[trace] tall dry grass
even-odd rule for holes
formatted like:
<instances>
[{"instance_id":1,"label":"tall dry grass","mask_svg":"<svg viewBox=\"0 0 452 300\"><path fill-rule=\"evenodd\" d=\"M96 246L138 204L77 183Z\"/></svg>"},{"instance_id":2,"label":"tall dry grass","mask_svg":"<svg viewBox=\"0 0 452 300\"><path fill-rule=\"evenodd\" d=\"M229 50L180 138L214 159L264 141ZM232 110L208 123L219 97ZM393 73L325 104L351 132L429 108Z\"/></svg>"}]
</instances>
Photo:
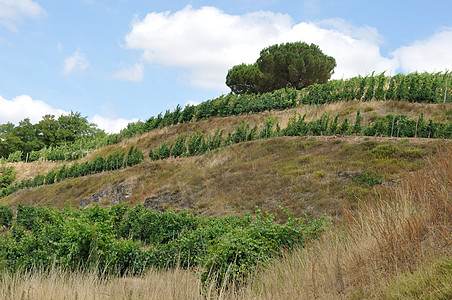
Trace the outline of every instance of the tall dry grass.
<instances>
[{"instance_id":1,"label":"tall dry grass","mask_svg":"<svg viewBox=\"0 0 452 300\"><path fill-rule=\"evenodd\" d=\"M283 259L275 262L257 274L248 285L230 289L216 289L214 283L203 290L199 279L190 271L180 269L161 271L152 270L140 277L127 277L103 280L93 274L69 273L63 271L17 274L3 273L0 277L0 298L5 299L367 299L380 298L392 293L387 288L398 274L406 274L419 269L437 258L452 255L452 149L450 145L438 150L438 155L427 162L422 170L407 175L397 189L381 191L378 197L362 201L359 209L345 212L345 221L327 230L320 240L314 242L309 247L286 254Z\"/></svg>"},{"instance_id":2,"label":"tall dry grass","mask_svg":"<svg viewBox=\"0 0 452 300\"><path fill-rule=\"evenodd\" d=\"M412 174L408 174L399 187L391 191L381 192L379 197L362 203L357 211L348 211L346 223L330 230L319 240L306 249L288 255L282 260L277 262L256 278L251 286L247 287L249 294L262 299L322 299L379 298L382 287L386 286L395 275L406 272L411 272L442 255L452 255L452 146L438 150L438 156L430 160L422 170Z\"/></svg>"}]
</instances>

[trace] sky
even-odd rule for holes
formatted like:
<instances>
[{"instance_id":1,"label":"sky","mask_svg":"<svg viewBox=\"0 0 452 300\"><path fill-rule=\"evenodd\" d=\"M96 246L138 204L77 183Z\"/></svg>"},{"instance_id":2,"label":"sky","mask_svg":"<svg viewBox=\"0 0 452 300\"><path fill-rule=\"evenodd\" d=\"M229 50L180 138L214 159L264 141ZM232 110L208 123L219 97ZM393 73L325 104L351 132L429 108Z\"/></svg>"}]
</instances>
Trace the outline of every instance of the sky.
<instances>
[{"instance_id":1,"label":"sky","mask_svg":"<svg viewBox=\"0 0 452 300\"><path fill-rule=\"evenodd\" d=\"M34 124L47 114L58 115L77 112L109 133L118 132L130 122L145 120L177 105L195 104L231 92L225 84L226 72L235 65L243 63L254 63L262 49L274 44L298 41L317 44L324 53L335 58L337 64L333 78L339 79L385 71L389 74L417 72L438 72L452 69L452 2L447 0L436 1L360 0L312 0L290 1L286 0L170 1L108 0L0 0L0 124L11 122L15 124L28 117Z\"/></svg>"}]
</instances>

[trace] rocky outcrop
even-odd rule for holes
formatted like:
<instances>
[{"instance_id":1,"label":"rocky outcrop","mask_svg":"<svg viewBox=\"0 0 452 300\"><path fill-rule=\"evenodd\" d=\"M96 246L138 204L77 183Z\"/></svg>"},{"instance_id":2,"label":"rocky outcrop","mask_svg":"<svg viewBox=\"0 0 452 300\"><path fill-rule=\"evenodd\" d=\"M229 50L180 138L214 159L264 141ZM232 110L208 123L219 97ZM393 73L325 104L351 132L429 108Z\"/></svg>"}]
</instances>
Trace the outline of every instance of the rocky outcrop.
<instances>
[{"instance_id":1,"label":"rocky outcrop","mask_svg":"<svg viewBox=\"0 0 452 300\"><path fill-rule=\"evenodd\" d=\"M145 207L153 210L162 211L166 210L168 207L175 206L175 204L181 204L182 200L181 194L178 192L172 192L170 193L166 193L158 195L154 195L145 199L144 204Z\"/></svg>"},{"instance_id":2,"label":"rocky outcrop","mask_svg":"<svg viewBox=\"0 0 452 300\"><path fill-rule=\"evenodd\" d=\"M134 184L131 182L121 182L113 185L106 186L99 192L94 194L89 197L81 199L80 202L79 207L82 208L93 203L97 203L102 201L107 200L112 204L117 204L126 201L132 194Z\"/></svg>"}]
</instances>

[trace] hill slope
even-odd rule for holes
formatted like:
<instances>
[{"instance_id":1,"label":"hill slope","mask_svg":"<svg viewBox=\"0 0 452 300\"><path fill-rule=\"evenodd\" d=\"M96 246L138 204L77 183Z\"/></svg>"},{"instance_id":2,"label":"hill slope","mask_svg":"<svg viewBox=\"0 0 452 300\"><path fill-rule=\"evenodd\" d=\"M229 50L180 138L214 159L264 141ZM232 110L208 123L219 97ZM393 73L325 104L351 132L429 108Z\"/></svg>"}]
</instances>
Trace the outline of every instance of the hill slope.
<instances>
[{"instance_id":1,"label":"hill slope","mask_svg":"<svg viewBox=\"0 0 452 300\"><path fill-rule=\"evenodd\" d=\"M0 204L13 205L19 203L26 204L82 207L94 203L104 206L122 202L134 204L143 204L151 208L161 210L171 208L176 210L187 209L212 215L222 215L226 213L241 214L259 207L284 216L279 206L289 209L297 216L304 214L319 215L325 213L334 215L339 214L342 206L355 206L357 201L370 193L370 187L380 182L384 185L394 185L402 172L422 168L423 159L435 153L437 145L448 141L424 139L401 139L353 136L349 137L281 137L242 143L213 151L203 156L152 161L148 158L145 162L130 168L65 180L56 184L23 190L0 200ZM244 121L260 124L269 116L277 119L281 127L285 127L290 117L296 112L306 115L308 120L317 118L325 112L353 119L357 110L361 111L364 123L389 113L407 115L416 119L422 111L426 119L442 122L451 122L452 104L424 104L395 101L371 102L350 101L316 106L301 106L294 109L233 117L215 118L188 124L179 124L155 130L110 146L99 149L77 162L85 161L98 155L106 156L119 149L126 149L132 145L145 149L145 154L165 141L173 141L179 134L200 131L213 133L217 128L224 129L226 134L233 131L236 126ZM31 178L37 174L47 172L63 163L43 162L19 163L14 165L19 172L18 179ZM379 153L386 148L391 149L389 154Z\"/></svg>"}]
</instances>

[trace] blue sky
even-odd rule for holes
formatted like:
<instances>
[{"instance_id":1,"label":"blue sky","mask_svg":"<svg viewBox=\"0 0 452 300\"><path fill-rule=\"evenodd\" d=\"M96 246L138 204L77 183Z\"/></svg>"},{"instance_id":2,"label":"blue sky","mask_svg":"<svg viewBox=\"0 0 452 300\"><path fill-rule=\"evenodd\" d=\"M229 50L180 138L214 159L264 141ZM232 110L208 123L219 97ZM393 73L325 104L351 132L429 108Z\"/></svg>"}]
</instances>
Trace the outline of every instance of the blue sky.
<instances>
[{"instance_id":1,"label":"blue sky","mask_svg":"<svg viewBox=\"0 0 452 300\"><path fill-rule=\"evenodd\" d=\"M17 122L27 117L36 123L45 114L60 114L72 111L79 112L108 132L116 132L131 121L144 120L179 104L198 103L230 91L224 84L227 70L236 64L254 62L262 48L278 43L300 41L318 44L323 52L336 58L337 64L333 78L343 78L385 71L389 74L401 72L452 70L452 1L420 1L308 0L304 1L270 0L189 1L83 0L0 0L0 123Z\"/></svg>"}]
</instances>

